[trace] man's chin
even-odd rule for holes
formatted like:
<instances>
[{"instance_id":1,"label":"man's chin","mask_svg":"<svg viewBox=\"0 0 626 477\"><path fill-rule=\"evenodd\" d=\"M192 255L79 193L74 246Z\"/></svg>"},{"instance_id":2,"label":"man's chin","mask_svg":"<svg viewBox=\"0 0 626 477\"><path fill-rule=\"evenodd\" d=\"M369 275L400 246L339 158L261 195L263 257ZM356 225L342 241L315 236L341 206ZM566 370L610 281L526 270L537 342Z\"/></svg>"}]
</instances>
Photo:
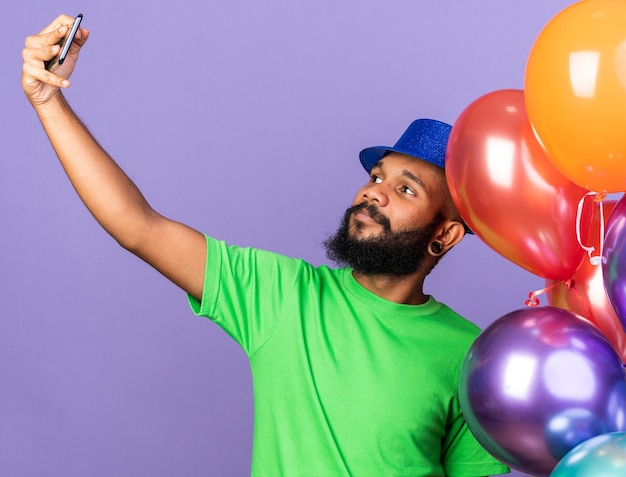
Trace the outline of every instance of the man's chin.
<instances>
[{"instance_id":1,"label":"man's chin","mask_svg":"<svg viewBox=\"0 0 626 477\"><path fill-rule=\"evenodd\" d=\"M382 233L381 231L367 230L369 231L358 230L350 234L349 238L356 242L377 241L381 239Z\"/></svg>"},{"instance_id":2,"label":"man's chin","mask_svg":"<svg viewBox=\"0 0 626 477\"><path fill-rule=\"evenodd\" d=\"M384 234L384 228L381 224L375 223L365 223L357 219L353 219L350 225L349 233L349 237L354 240L363 241L361 240L378 239Z\"/></svg>"}]
</instances>

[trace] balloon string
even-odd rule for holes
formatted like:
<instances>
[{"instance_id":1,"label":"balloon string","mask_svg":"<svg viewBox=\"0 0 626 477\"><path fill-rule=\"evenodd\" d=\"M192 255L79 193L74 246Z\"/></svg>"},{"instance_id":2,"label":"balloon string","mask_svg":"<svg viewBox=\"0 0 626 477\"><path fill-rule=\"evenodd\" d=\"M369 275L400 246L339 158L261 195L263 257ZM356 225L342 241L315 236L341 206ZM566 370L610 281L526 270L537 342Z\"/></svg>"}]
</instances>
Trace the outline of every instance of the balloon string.
<instances>
[{"instance_id":1,"label":"balloon string","mask_svg":"<svg viewBox=\"0 0 626 477\"><path fill-rule=\"evenodd\" d=\"M528 293L528 298L525 302L525 306L538 306L540 303L539 299L536 296L544 293L554 288L562 283L566 286L568 290L574 285L574 280L568 278L568 280L557 282L550 286L536 291Z\"/></svg>"},{"instance_id":2,"label":"balloon string","mask_svg":"<svg viewBox=\"0 0 626 477\"><path fill-rule=\"evenodd\" d=\"M591 311L589 307L579 290L575 287L575 284L572 279L572 283L571 288L577 300L583 309L585 313L584 317L588 317L590 320L592 316ZM567 288L570 289L570 287Z\"/></svg>"},{"instance_id":3,"label":"balloon string","mask_svg":"<svg viewBox=\"0 0 626 477\"><path fill-rule=\"evenodd\" d=\"M605 224L603 206L603 200L607 196L603 194L601 198L595 198L598 203L600 212L600 227L599 248L600 246L599 253L599 257L593 257L598 259L597 262L598 263L590 262L595 265L602 263L603 258L604 240Z\"/></svg>"},{"instance_id":4,"label":"balloon string","mask_svg":"<svg viewBox=\"0 0 626 477\"><path fill-rule=\"evenodd\" d=\"M604 239L604 220L603 205L602 201L606 198L606 194L594 192L587 192L581 199L578 204L576 222L576 231L578 243L587 253L591 264L596 266L601 264L603 251ZM595 250L596 250L594 246L586 247L588 246L583 245L581 237L581 221L584 202L588 196L594 196L594 201L599 203L600 217L600 228L599 247L600 245L599 255L592 255Z\"/></svg>"}]
</instances>

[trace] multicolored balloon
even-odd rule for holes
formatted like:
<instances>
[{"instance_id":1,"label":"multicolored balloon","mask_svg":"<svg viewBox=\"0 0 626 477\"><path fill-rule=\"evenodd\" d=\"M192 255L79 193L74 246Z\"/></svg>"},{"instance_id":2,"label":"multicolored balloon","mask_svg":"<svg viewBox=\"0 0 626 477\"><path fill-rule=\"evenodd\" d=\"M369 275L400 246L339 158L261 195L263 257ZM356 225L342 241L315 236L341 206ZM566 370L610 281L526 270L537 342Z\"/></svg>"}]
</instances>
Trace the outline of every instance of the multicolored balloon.
<instances>
[{"instance_id":1,"label":"multicolored balloon","mask_svg":"<svg viewBox=\"0 0 626 477\"><path fill-rule=\"evenodd\" d=\"M620 357L605 336L592 324L585 319L567 310L549 306L524 308L510 313L493 322L477 337L465 359L461 370L459 391L462 410L471 431L480 443L495 457L511 467L533 475L547 476L568 451L580 443L599 434L626 430L626 382Z\"/></svg>"},{"instance_id":2,"label":"multicolored balloon","mask_svg":"<svg viewBox=\"0 0 626 477\"><path fill-rule=\"evenodd\" d=\"M531 123L549 158L562 174L580 186L595 192L615 192L626 191L626 115L626 15L626 2L619 0L578 1L560 12L541 30L530 51L525 72L524 87L527 111Z\"/></svg>"},{"instance_id":3,"label":"multicolored balloon","mask_svg":"<svg viewBox=\"0 0 626 477\"><path fill-rule=\"evenodd\" d=\"M622 328L626 331L626 195L617 202L607 220L603 253L603 262L602 266L605 288L610 301L620 321Z\"/></svg>"},{"instance_id":4,"label":"multicolored balloon","mask_svg":"<svg viewBox=\"0 0 626 477\"><path fill-rule=\"evenodd\" d=\"M543 278L558 280L568 280L580 264L584 253L576 238L577 205L588 191L567 179L554 167L537 141L526 115L523 90L510 89L491 92L477 99L465 108L452 127L446 154L446 177L454 201L461 215L473 231L491 248L512 262ZM581 227L585 230L590 226L591 214L585 211L581 218Z\"/></svg>"},{"instance_id":5,"label":"multicolored balloon","mask_svg":"<svg viewBox=\"0 0 626 477\"><path fill-rule=\"evenodd\" d=\"M584 257L580 266L571 277L571 281L562 282L553 280L546 280L547 298L550 305L569 310L586 318L598 327L605 335L621 356L622 361L626 363L626 334L605 290L605 286L602 267L591 263L591 259ZM602 231L600 224L602 219L606 228L610 214L618 201L605 200L594 204L595 210L591 226L583 243L587 246L594 247L594 254L598 254L601 249L600 242ZM600 207L604 209L600 215Z\"/></svg>"},{"instance_id":6,"label":"multicolored balloon","mask_svg":"<svg viewBox=\"0 0 626 477\"><path fill-rule=\"evenodd\" d=\"M550 477L587 477L591 476L606 477L624 477L626 473L626 432L614 432L596 436L580 444L574 448L559 462L550 475Z\"/></svg>"}]
</instances>

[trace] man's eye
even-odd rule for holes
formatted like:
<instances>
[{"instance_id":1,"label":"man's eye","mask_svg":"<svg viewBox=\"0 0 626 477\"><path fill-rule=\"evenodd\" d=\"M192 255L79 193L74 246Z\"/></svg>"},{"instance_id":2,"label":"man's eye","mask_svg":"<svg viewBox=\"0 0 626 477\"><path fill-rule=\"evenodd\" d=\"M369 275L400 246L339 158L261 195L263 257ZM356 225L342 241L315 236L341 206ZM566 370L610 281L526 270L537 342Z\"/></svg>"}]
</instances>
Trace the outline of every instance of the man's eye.
<instances>
[{"instance_id":1,"label":"man's eye","mask_svg":"<svg viewBox=\"0 0 626 477\"><path fill-rule=\"evenodd\" d=\"M406 186L402 186L401 189L401 191L410 195L416 196L414 195L416 195L414 191L410 188Z\"/></svg>"},{"instance_id":2,"label":"man's eye","mask_svg":"<svg viewBox=\"0 0 626 477\"><path fill-rule=\"evenodd\" d=\"M382 180L379 176L373 175L372 174L371 181L374 183L381 183L382 181Z\"/></svg>"}]
</instances>

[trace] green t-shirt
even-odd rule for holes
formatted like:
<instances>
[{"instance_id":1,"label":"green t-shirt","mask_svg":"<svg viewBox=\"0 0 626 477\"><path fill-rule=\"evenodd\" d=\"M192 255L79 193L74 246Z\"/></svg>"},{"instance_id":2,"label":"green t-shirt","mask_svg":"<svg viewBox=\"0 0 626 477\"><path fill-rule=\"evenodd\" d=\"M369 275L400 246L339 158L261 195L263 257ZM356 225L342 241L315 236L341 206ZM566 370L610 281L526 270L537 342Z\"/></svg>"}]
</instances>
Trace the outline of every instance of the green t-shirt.
<instances>
[{"instance_id":1,"label":"green t-shirt","mask_svg":"<svg viewBox=\"0 0 626 477\"><path fill-rule=\"evenodd\" d=\"M397 304L373 295L354 280L350 269L317 268L303 261L260 250L234 247L207 237L208 251L204 290L201 302L189 298L194 313L212 319L240 344L249 357L253 379L255 416L252 475L259 477L420 476L481 476L508 472L507 468L493 458L475 441L463 419L457 395L459 368L466 352L479 331L477 327L431 297L426 304L417 306Z\"/></svg>"}]
</instances>

